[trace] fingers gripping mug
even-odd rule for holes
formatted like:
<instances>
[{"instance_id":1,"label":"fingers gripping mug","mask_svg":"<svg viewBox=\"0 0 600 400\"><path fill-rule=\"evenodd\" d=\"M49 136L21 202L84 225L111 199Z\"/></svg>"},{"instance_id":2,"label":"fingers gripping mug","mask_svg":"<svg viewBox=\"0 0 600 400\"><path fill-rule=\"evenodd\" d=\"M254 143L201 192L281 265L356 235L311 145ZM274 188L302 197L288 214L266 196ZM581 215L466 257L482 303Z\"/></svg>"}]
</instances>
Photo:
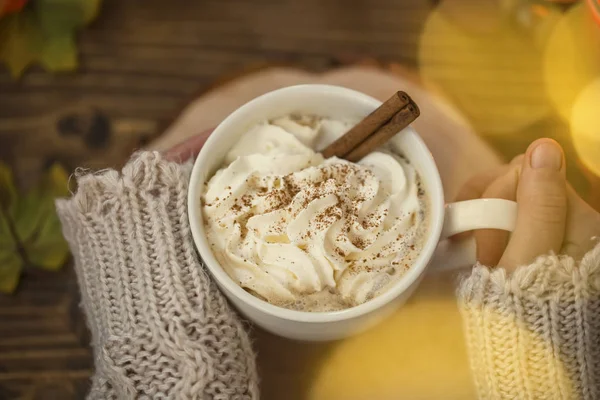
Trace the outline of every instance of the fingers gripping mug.
<instances>
[{"instance_id":1,"label":"fingers gripping mug","mask_svg":"<svg viewBox=\"0 0 600 400\"><path fill-rule=\"evenodd\" d=\"M203 221L201 195L204 185L221 166L228 151L249 128L263 121L291 114L316 115L333 118L362 118L378 107L382 102L362 93L341 87L322 85L301 85L280 89L256 98L238 109L226 118L214 131L202 149L194 164L190 179L188 199L188 212L192 234L199 253L219 288L236 308L247 318L264 329L281 336L293 339L317 341L340 339L365 330L382 320L403 304L416 288L426 272L435 269L448 269L473 264L475 260L474 244L470 242L451 242L444 239L458 233L481 228L509 230L514 230L516 215L516 202L500 199L480 199L449 204L445 204L441 179L434 160L424 142L412 128L408 127L391 139L391 144L407 155L419 174L430 201L428 235L424 242L419 255L404 275L384 292L362 304L339 311L327 312L307 312L291 310L273 305L254 296L235 283L218 262L208 241Z\"/></svg>"}]
</instances>

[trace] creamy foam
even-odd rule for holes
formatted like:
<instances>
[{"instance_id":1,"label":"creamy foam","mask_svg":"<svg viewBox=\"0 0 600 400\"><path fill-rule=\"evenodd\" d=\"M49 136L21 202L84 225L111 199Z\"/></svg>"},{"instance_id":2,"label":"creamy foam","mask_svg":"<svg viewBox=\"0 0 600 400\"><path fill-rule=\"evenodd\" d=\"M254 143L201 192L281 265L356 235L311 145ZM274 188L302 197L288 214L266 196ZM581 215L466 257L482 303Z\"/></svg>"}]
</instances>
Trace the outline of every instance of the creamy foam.
<instances>
[{"instance_id":1,"label":"creamy foam","mask_svg":"<svg viewBox=\"0 0 600 400\"><path fill-rule=\"evenodd\" d=\"M227 154L224 166L207 183L202 197L204 221L212 249L223 268L240 286L273 304L305 311L327 311L343 309L360 304L381 293L402 276L419 254L428 224L427 199L421 187L418 175L407 159L385 150L373 152L356 164L334 157L326 160L313 150L348 130L356 121L343 121L303 116L281 118L252 127Z\"/></svg>"}]
</instances>

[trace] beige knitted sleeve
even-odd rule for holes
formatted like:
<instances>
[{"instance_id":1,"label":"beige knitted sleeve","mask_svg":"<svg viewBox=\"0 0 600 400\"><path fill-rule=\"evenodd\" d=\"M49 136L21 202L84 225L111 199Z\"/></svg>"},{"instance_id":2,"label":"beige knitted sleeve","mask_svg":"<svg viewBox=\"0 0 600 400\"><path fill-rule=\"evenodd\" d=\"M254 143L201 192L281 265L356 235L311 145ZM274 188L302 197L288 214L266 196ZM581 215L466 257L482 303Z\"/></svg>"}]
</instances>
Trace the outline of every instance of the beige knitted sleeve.
<instances>
[{"instance_id":1,"label":"beige knitted sleeve","mask_svg":"<svg viewBox=\"0 0 600 400\"><path fill-rule=\"evenodd\" d=\"M63 224L63 230L74 256L84 309L92 336L96 368L89 399L258 399L257 378L254 357L249 339L242 324L208 276L193 247L187 218L186 201L190 166L164 161L158 153L144 152L135 155L121 173L111 170L79 176L77 193L70 199L57 201L57 208Z\"/></svg>"},{"instance_id":2,"label":"beige knitted sleeve","mask_svg":"<svg viewBox=\"0 0 600 400\"><path fill-rule=\"evenodd\" d=\"M571 257L546 256L538 258L532 265L521 267L509 277L503 269L491 269L477 265L470 276L460 284L459 303L464 322L472 370L479 397L483 399L600 399L600 244L578 264Z\"/></svg>"}]
</instances>

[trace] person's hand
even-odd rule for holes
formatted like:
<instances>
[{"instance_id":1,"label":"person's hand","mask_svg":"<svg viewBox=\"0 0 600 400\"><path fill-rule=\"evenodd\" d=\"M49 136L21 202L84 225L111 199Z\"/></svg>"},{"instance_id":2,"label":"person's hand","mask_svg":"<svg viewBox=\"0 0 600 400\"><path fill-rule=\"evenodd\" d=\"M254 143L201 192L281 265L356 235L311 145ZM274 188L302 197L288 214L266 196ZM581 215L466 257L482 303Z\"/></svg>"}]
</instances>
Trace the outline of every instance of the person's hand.
<instances>
[{"instance_id":1,"label":"person's hand","mask_svg":"<svg viewBox=\"0 0 600 400\"><path fill-rule=\"evenodd\" d=\"M475 232L478 261L485 265L503 267L511 271L522 265L529 264L538 256L552 252L570 255L578 260L595 245L594 236L600 236L600 214L582 200L566 182L564 154L559 144L549 139L540 139L531 144L524 155L517 156L510 164L503 166L494 171L476 176L464 185L456 200L464 200L476 198L501 198L518 201L518 211L516 227L512 234L495 230L480 230Z\"/></svg>"},{"instance_id":2,"label":"person's hand","mask_svg":"<svg viewBox=\"0 0 600 400\"><path fill-rule=\"evenodd\" d=\"M164 152L165 159L177 162L184 162L192 158L195 158L214 129L209 129L199 134L189 138Z\"/></svg>"}]
</instances>

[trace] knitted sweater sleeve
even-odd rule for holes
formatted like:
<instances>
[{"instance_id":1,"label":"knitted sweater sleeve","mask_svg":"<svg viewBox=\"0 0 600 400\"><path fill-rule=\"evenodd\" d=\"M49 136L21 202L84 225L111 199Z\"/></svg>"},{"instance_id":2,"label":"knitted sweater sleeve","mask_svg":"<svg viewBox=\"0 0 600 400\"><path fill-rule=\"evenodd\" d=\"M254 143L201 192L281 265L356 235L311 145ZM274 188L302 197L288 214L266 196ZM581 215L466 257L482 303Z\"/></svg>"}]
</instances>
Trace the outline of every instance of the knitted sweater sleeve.
<instances>
[{"instance_id":1,"label":"knitted sweater sleeve","mask_svg":"<svg viewBox=\"0 0 600 400\"><path fill-rule=\"evenodd\" d=\"M63 231L73 254L82 297L82 303L91 332L95 359L95 373L88 399L128 399L132 398L173 399L258 399L257 378L254 357L248 336L242 324L206 273L202 262L197 256L191 239L186 209L187 188L190 165L181 165L163 160L158 153L142 152L133 157L121 172L110 170L78 177L78 192L69 199L57 201L57 209L63 225Z\"/></svg>"},{"instance_id":2,"label":"knitted sweater sleeve","mask_svg":"<svg viewBox=\"0 0 600 400\"><path fill-rule=\"evenodd\" d=\"M478 265L459 287L459 305L463 318L472 371L479 398L496 400L513 399L600 399L600 243L577 264L571 257L553 255L540 257L531 265L521 267L509 277L503 269L491 269Z\"/></svg>"}]
</instances>

